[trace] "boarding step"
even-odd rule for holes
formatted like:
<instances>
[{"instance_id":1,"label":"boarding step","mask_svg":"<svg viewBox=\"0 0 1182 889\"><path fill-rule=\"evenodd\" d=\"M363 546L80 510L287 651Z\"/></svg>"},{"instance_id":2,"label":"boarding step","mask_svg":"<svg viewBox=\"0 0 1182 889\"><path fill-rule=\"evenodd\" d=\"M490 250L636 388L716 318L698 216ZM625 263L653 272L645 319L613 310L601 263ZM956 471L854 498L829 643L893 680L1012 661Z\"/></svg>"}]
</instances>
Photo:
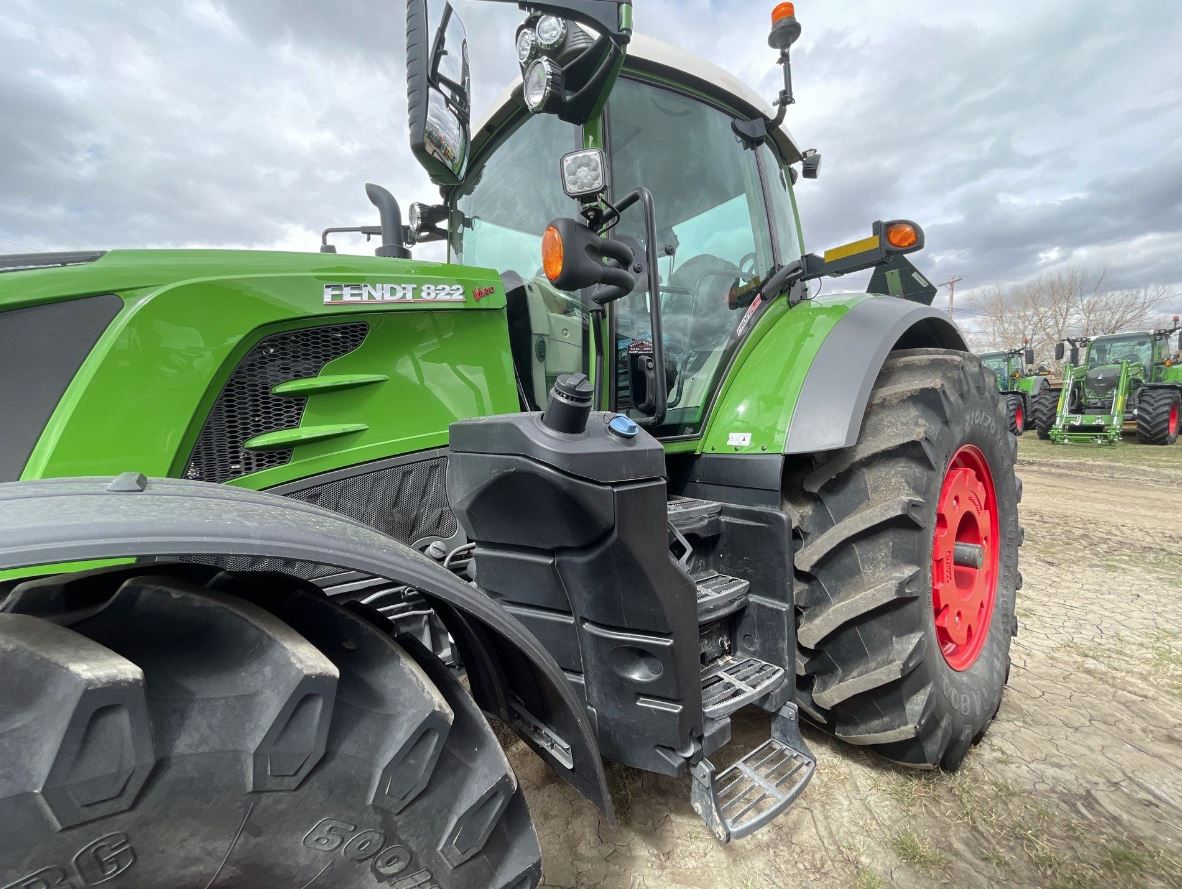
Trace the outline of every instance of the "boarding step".
<instances>
[{"instance_id":1,"label":"boarding step","mask_svg":"<svg viewBox=\"0 0 1182 889\"><path fill-rule=\"evenodd\" d=\"M707 758L692 767L691 804L715 836L724 843L747 836L766 825L792 805L810 781L815 771L815 760L800 737L795 704L787 703L773 721L773 737L719 774Z\"/></svg>"},{"instance_id":2,"label":"boarding step","mask_svg":"<svg viewBox=\"0 0 1182 889\"><path fill-rule=\"evenodd\" d=\"M697 587L697 606L699 623L705 623L719 618L738 610L745 604L750 585L750 581L711 571L705 571L692 577Z\"/></svg>"},{"instance_id":3,"label":"boarding step","mask_svg":"<svg viewBox=\"0 0 1182 889\"><path fill-rule=\"evenodd\" d=\"M668 501L667 508L668 522L680 531L685 531L703 524L721 515L722 503L691 498L675 497Z\"/></svg>"},{"instance_id":4,"label":"boarding step","mask_svg":"<svg viewBox=\"0 0 1182 889\"><path fill-rule=\"evenodd\" d=\"M702 699L704 716L715 719L732 714L747 705L777 690L785 682L786 672L783 668L752 657L726 656L708 665L702 672Z\"/></svg>"}]
</instances>

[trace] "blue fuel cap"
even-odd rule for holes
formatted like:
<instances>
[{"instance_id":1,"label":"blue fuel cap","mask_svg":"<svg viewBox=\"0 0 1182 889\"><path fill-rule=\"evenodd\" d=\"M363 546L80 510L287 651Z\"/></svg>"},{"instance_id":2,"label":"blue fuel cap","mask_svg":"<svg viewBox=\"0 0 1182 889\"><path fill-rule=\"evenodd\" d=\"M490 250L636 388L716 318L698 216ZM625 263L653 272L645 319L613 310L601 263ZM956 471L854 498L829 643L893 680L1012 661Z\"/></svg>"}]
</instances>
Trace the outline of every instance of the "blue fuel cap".
<instances>
[{"instance_id":1,"label":"blue fuel cap","mask_svg":"<svg viewBox=\"0 0 1182 889\"><path fill-rule=\"evenodd\" d=\"M621 438L628 439L634 439L639 433L639 427L632 419L625 415L621 414L617 414L609 421L608 428L611 433Z\"/></svg>"}]
</instances>

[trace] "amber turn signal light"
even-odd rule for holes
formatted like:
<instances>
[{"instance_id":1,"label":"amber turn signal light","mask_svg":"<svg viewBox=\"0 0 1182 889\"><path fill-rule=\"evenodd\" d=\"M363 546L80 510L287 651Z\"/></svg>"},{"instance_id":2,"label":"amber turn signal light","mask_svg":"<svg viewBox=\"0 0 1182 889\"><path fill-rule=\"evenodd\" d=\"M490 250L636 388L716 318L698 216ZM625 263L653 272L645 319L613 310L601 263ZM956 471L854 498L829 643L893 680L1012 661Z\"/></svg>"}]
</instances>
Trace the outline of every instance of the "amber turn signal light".
<instances>
[{"instance_id":1,"label":"amber turn signal light","mask_svg":"<svg viewBox=\"0 0 1182 889\"><path fill-rule=\"evenodd\" d=\"M888 242L897 249L907 249L917 245L920 236L913 225L906 223L897 223L888 227L885 234Z\"/></svg>"},{"instance_id":2,"label":"amber turn signal light","mask_svg":"<svg viewBox=\"0 0 1182 889\"><path fill-rule=\"evenodd\" d=\"M561 235L556 227L552 225L546 229L542 239L542 248L543 270L549 280L554 284L561 276L563 271L565 255L565 250Z\"/></svg>"}]
</instances>

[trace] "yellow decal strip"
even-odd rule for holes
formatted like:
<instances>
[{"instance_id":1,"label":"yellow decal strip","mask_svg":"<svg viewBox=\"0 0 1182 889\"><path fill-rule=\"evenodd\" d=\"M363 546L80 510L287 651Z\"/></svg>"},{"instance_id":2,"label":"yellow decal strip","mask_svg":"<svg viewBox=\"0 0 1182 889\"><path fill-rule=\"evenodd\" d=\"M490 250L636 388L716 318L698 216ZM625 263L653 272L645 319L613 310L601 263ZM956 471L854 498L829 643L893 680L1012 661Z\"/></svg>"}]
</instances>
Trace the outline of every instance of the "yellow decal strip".
<instances>
[{"instance_id":1,"label":"yellow decal strip","mask_svg":"<svg viewBox=\"0 0 1182 889\"><path fill-rule=\"evenodd\" d=\"M827 250L824 255L825 262L832 262L858 254L877 250L880 246L880 237L875 235L867 238Z\"/></svg>"}]
</instances>

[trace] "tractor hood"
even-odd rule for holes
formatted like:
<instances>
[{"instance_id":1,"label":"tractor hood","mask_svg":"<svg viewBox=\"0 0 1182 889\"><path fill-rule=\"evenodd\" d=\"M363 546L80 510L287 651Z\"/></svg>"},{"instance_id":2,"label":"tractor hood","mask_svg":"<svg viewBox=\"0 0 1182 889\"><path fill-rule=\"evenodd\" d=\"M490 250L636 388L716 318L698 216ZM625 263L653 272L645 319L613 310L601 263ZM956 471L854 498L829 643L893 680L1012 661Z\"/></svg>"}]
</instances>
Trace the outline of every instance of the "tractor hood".
<instances>
[{"instance_id":1,"label":"tractor hood","mask_svg":"<svg viewBox=\"0 0 1182 889\"><path fill-rule=\"evenodd\" d=\"M1108 365L1095 368L1089 371L1086 376L1086 388L1092 393L1094 397L1106 399L1111 397L1119 382L1121 374L1121 365Z\"/></svg>"},{"instance_id":2,"label":"tractor hood","mask_svg":"<svg viewBox=\"0 0 1182 889\"><path fill-rule=\"evenodd\" d=\"M314 303L327 302L336 294L342 307L361 306L367 302L414 304L428 302L458 306L479 303L490 288L501 291L500 277L493 271L415 260L331 254L264 251L210 250L117 250L105 252L38 254L0 257L0 311L98 293L141 294L185 283L208 282L210 288L223 286L222 282L287 277L300 280L292 283ZM351 291L338 288L330 294L325 289L338 285L342 287L371 285L367 290ZM185 288L186 297L200 298L202 287ZM424 295L447 297L427 300Z\"/></svg>"},{"instance_id":3,"label":"tractor hood","mask_svg":"<svg viewBox=\"0 0 1182 889\"><path fill-rule=\"evenodd\" d=\"M298 331L331 331L313 342L311 369L277 375L274 386L317 374L332 361L342 374L314 393L297 393L308 405L295 417L251 431L251 440L262 454L278 446L266 436L278 430L296 438L293 458L261 481L286 482L296 473L313 474L345 448L356 462L413 449L444 446L447 426L454 419L517 406L511 363L500 346L505 331L503 283L491 270L413 260L332 254L231 251L115 251L0 259L0 372L6 383L0 391L0 480L86 474L136 466L161 476L184 473L206 416L232 373L266 337L288 337L293 356L304 355ZM248 417L284 414L249 409Z\"/></svg>"}]
</instances>

